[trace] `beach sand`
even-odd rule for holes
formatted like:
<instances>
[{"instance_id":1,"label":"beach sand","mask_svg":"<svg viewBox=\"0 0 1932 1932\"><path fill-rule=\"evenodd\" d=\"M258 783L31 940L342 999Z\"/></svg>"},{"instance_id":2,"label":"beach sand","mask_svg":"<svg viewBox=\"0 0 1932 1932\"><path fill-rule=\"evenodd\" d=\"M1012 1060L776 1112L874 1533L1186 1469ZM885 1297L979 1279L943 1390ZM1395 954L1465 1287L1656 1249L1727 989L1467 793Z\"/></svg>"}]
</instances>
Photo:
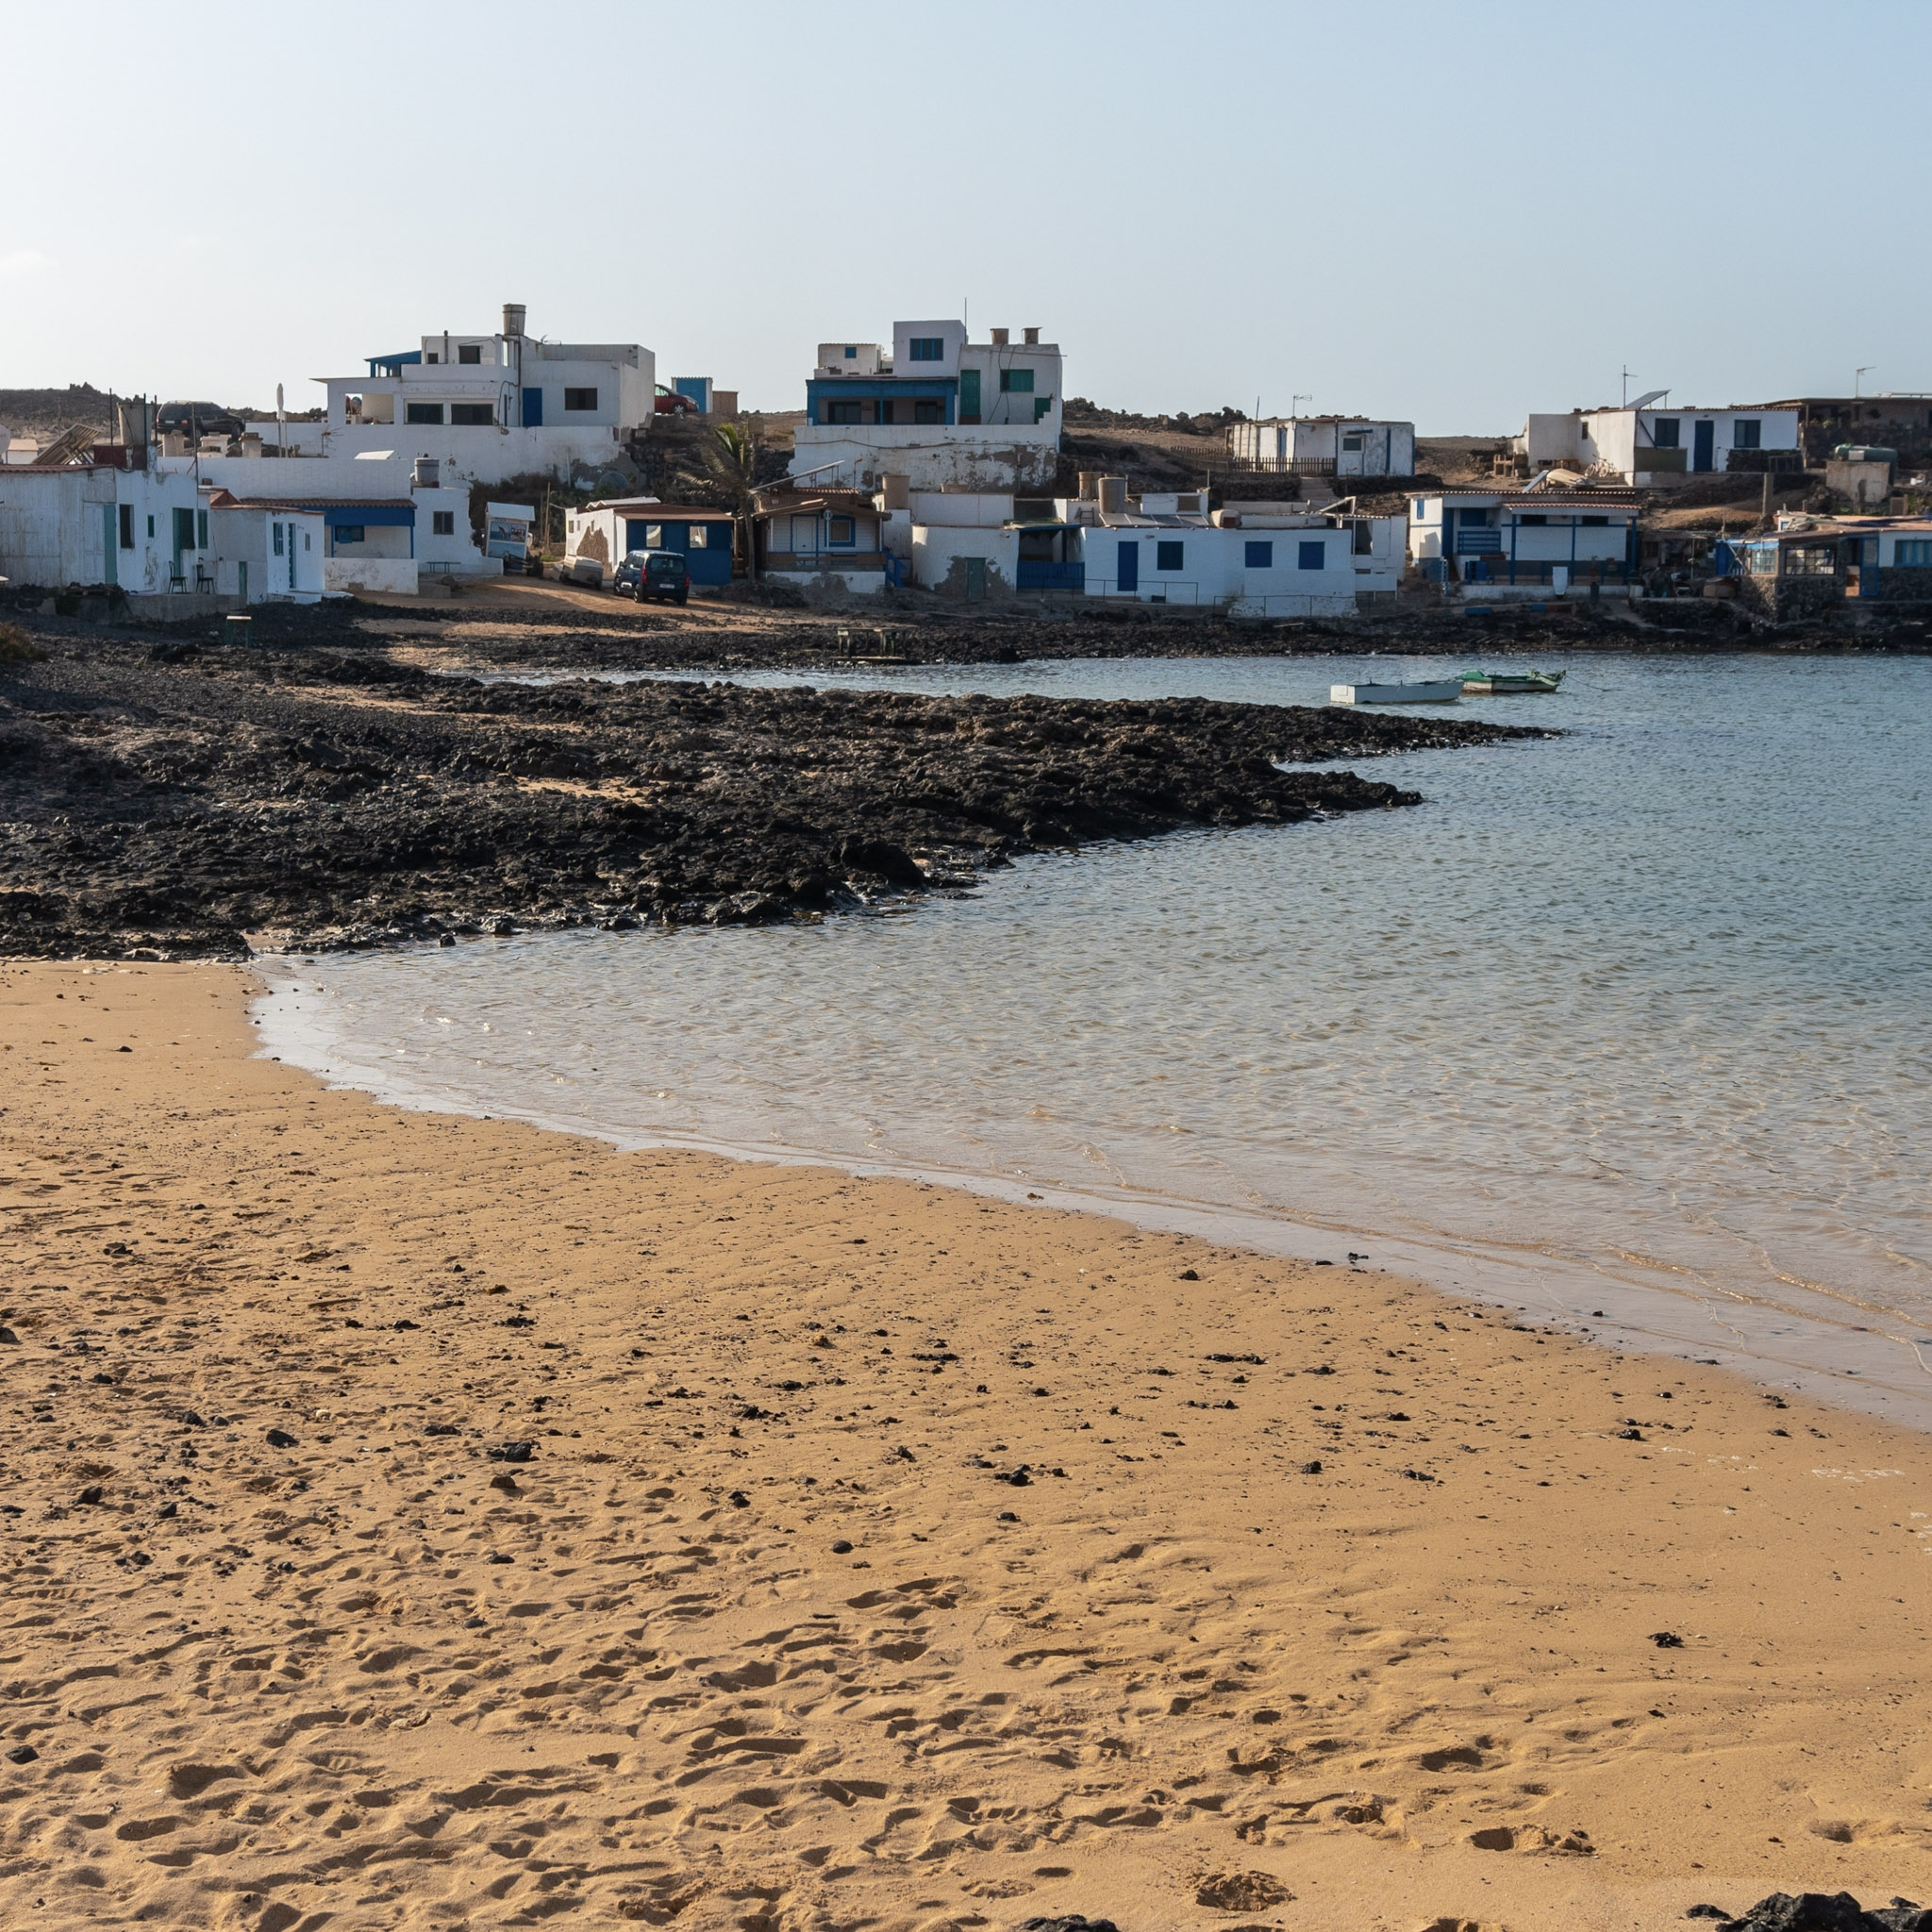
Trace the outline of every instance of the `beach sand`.
<instances>
[{"instance_id":1,"label":"beach sand","mask_svg":"<svg viewBox=\"0 0 1932 1932\"><path fill-rule=\"evenodd\" d=\"M905 1182L606 1146L522 1125L396 1110L256 1058L241 970L157 964L0 968L0 1362L4 1362L5 1696L0 1755L0 1924L289 1929L649 1924L748 1928L1004 1926L1073 1911L1154 1927L1664 1927L1704 1899L1736 1909L1777 1888L1932 1896L1932 1734L1925 1696L1932 1480L1927 1439L1698 1368L1541 1334L1365 1265L1307 1266Z\"/></svg>"}]
</instances>

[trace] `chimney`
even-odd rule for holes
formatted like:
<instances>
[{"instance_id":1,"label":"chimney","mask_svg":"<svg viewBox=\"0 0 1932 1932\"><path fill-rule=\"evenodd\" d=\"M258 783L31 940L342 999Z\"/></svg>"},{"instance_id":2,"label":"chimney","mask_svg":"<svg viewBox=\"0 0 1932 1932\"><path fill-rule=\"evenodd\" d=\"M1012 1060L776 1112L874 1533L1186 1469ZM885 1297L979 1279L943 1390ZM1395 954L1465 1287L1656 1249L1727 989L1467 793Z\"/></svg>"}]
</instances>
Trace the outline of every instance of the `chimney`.
<instances>
[{"instance_id":1,"label":"chimney","mask_svg":"<svg viewBox=\"0 0 1932 1932\"><path fill-rule=\"evenodd\" d=\"M521 338L525 332L526 306L520 303L506 303L503 307L503 334L508 338Z\"/></svg>"},{"instance_id":2,"label":"chimney","mask_svg":"<svg viewBox=\"0 0 1932 1932\"><path fill-rule=\"evenodd\" d=\"M1023 332L1024 344L1030 346L1038 346L1040 340L1040 327L1036 325L1024 327Z\"/></svg>"},{"instance_id":3,"label":"chimney","mask_svg":"<svg viewBox=\"0 0 1932 1932\"><path fill-rule=\"evenodd\" d=\"M1009 341L1009 329L1005 327L995 327L990 330L991 343L995 346L1008 346Z\"/></svg>"},{"instance_id":4,"label":"chimney","mask_svg":"<svg viewBox=\"0 0 1932 1932\"><path fill-rule=\"evenodd\" d=\"M1103 516L1124 516L1126 512L1126 494L1124 476L1103 475L1096 479L1100 510Z\"/></svg>"}]
</instances>

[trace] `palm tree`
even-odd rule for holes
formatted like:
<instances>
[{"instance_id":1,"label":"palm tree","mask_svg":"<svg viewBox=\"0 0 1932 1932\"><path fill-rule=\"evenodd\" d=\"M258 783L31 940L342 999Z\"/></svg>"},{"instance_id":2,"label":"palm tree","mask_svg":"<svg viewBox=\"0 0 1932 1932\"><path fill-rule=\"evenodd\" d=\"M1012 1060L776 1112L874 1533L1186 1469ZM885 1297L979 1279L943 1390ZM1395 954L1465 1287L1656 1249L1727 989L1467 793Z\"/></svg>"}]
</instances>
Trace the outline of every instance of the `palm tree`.
<instances>
[{"instance_id":1,"label":"palm tree","mask_svg":"<svg viewBox=\"0 0 1932 1932\"><path fill-rule=\"evenodd\" d=\"M749 574L756 575L756 550L751 519L756 507L757 472L763 450L756 436L740 425L728 423L715 426L707 438L693 447L694 467L680 472L681 477L717 495L727 496L743 532Z\"/></svg>"}]
</instances>

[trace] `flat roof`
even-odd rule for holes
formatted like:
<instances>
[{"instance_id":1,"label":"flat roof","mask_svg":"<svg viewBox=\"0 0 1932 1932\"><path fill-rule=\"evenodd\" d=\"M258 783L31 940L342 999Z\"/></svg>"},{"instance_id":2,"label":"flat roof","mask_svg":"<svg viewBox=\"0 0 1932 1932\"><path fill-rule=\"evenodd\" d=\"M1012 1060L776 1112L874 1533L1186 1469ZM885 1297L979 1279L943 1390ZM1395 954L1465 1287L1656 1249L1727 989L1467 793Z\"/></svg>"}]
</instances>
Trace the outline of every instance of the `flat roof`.
<instances>
[{"instance_id":1,"label":"flat roof","mask_svg":"<svg viewBox=\"0 0 1932 1932\"><path fill-rule=\"evenodd\" d=\"M619 510L641 519L674 520L728 520L735 514L730 510L669 504L648 499L599 499L586 505L587 509Z\"/></svg>"}]
</instances>

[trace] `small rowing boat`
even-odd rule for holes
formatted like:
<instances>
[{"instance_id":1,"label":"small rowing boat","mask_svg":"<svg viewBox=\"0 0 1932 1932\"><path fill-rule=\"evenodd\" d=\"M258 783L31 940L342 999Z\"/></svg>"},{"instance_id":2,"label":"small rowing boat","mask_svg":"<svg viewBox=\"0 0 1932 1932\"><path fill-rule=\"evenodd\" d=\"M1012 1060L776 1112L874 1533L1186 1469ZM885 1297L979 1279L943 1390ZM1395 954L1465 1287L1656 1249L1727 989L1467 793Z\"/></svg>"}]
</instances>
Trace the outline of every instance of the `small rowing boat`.
<instances>
[{"instance_id":1,"label":"small rowing boat","mask_svg":"<svg viewBox=\"0 0 1932 1932\"><path fill-rule=\"evenodd\" d=\"M1456 702L1464 688L1461 679L1451 679L1404 684L1331 684L1330 702L1337 705L1380 704L1432 704Z\"/></svg>"},{"instance_id":2,"label":"small rowing boat","mask_svg":"<svg viewBox=\"0 0 1932 1932\"><path fill-rule=\"evenodd\" d=\"M1550 674L1538 671L1516 674L1492 674L1478 671L1464 674L1458 681L1461 692L1472 695L1555 693L1558 689L1566 673Z\"/></svg>"}]
</instances>

